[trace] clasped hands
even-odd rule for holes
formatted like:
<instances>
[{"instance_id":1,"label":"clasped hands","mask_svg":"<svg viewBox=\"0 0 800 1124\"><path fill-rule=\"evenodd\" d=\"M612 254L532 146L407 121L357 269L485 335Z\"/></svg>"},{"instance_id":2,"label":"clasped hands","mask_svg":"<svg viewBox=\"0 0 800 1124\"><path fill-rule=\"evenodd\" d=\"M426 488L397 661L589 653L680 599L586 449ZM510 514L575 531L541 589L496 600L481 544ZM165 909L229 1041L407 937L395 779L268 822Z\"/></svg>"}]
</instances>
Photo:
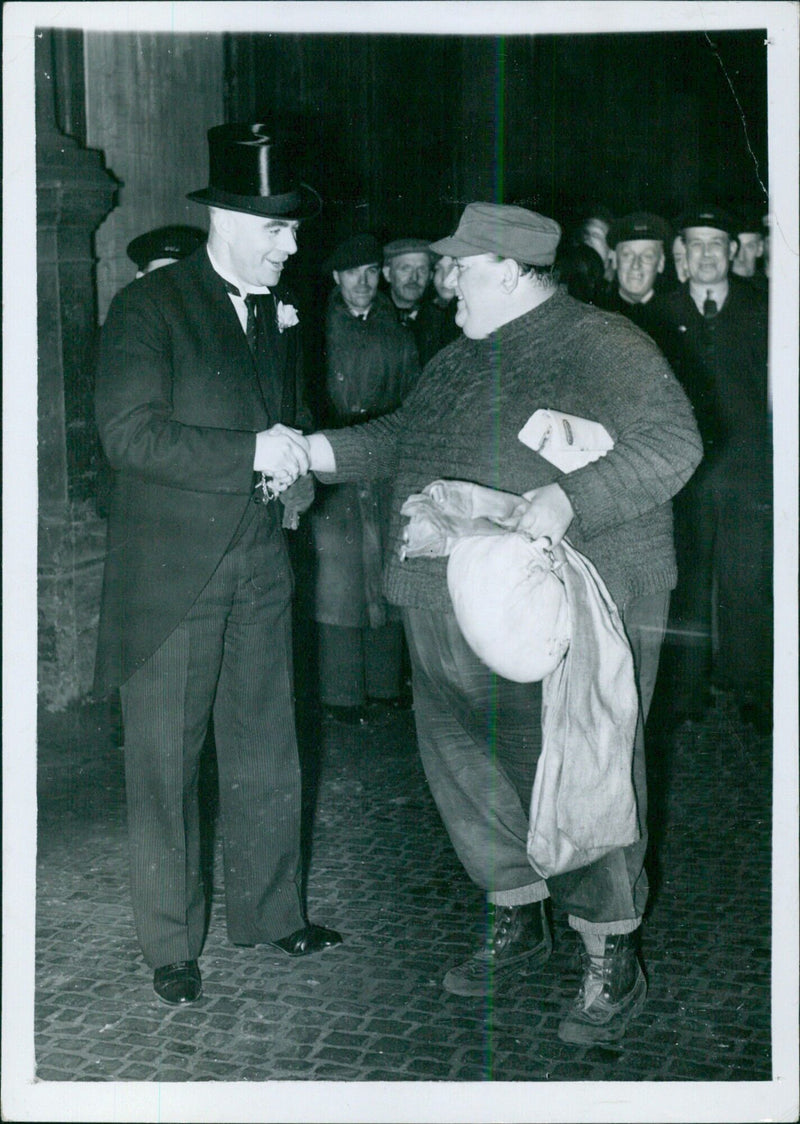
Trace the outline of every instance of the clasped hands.
<instances>
[{"instance_id":1,"label":"clasped hands","mask_svg":"<svg viewBox=\"0 0 800 1124\"><path fill-rule=\"evenodd\" d=\"M300 477L308 473L311 467L309 442L300 430L279 423L256 435L256 448L254 462L254 470L262 473L270 480L271 489L277 493L285 491Z\"/></svg>"},{"instance_id":2,"label":"clasped hands","mask_svg":"<svg viewBox=\"0 0 800 1124\"><path fill-rule=\"evenodd\" d=\"M335 458L330 444L322 432L305 437L300 430L278 423L269 429L256 433L256 448L254 462L254 470L269 478L271 491L276 494L283 492L310 471L335 472Z\"/></svg>"}]
</instances>

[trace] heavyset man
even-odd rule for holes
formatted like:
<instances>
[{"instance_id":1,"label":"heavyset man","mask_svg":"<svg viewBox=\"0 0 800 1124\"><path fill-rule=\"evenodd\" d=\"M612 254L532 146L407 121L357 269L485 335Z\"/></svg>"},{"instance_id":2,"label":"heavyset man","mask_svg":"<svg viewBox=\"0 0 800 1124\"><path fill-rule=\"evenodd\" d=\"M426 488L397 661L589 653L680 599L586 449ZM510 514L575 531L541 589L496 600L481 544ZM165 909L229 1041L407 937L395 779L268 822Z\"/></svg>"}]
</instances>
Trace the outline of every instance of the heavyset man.
<instances>
[{"instance_id":1,"label":"heavyset man","mask_svg":"<svg viewBox=\"0 0 800 1124\"><path fill-rule=\"evenodd\" d=\"M200 871L198 763L208 723L213 713L223 831L227 928L234 945L269 944L294 957L317 951L341 940L334 931L308 924L300 894L300 779L292 683L290 612L292 582L279 504L270 501L269 479L296 508L309 505L308 483L287 486L309 467L300 427L309 423L301 394L298 314L281 280L285 264L296 251L298 224L319 211L319 196L296 180L285 153L260 124L220 126L209 131L210 186L188 196L210 207L209 242L183 260L147 274L116 294L102 332L96 402L99 432L116 477L110 517L96 674L98 692L120 686L125 732L125 762L133 905L137 934L158 997L171 1005L195 1001L201 994L200 954L204 939L206 907Z\"/></svg>"},{"instance_id":2,"label":"heavyset man","mask_svg":"<svg viewBox=\"0 0 800 1124\"><path fill-rule=\"evenodd\" d=\"M523 966L541 964L550 954L551 938L544 902L549 895L564 912L584 944L585 971L579 993L560 1023L559 1035L567 1042L588 1043L618 1040L645 1000L646 985L634 942L648 895L643 861L647 842L643 723L653 690L670 591L676 581L670 499L687 481L702 455L700 440L688 401L657 348L631 324L573 300L550 276L561 229L553 220L517 207L475 202L466 207L454 236L431 244L434 251L454 257L449 282L458 300L456 320L464 335L433 358L399 411L361 426L315 434L309 438L311 466L325 481L394 476L392 523L384 579L387 598L402 609L412 659L415 720L427 780L455 848L471 879L487 894L489 917L485 946L445 974L444 987L458 994L479 996ZM446 584L446 558L400 558L403 501L443 476L524 495L519 526L535 538L547 536L556 544L565 536L596 565L619 606L633 650L641 704L633 764L641 839L587 867L545 881L535 874L527 858L528 809L541 742L541 684L518 684L495 675L470 651L457 626ZM597 461L566 476L517 436L538 408L552 408L601 422L615 440L614 449Z\"/></svg>"}]
</instances>

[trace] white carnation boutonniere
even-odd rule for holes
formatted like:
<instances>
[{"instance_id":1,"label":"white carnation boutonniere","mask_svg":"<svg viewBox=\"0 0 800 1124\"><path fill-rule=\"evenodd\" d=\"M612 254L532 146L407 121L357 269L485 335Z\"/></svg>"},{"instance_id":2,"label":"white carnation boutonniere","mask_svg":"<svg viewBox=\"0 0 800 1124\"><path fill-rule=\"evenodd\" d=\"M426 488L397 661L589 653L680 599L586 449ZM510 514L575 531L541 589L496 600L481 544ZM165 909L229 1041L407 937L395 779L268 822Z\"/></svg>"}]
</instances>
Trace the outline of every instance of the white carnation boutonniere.
<instances>
[{"instance_id":1,"label":"white carnation boutonniere","mask_svg":"<svg viewBox=\"0 0 800 1124\"><path fill-rule=\"evenodd\" d=\"M293 305L287 305L280 301L277 301L277 327L282 334L285 329L295 326L299 323L299 318L297 310Z\"/></svg>"}]
</instances>

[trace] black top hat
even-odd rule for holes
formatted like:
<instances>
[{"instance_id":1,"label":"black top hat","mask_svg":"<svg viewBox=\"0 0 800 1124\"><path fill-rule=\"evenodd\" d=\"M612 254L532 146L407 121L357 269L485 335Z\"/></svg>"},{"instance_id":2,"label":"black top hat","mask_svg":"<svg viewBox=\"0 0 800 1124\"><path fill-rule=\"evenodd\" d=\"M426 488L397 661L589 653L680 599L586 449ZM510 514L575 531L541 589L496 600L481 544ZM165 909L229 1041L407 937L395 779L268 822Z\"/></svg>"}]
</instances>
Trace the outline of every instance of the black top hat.
<instances>
[{"instance_id":1,"label":"black top hat","mask_svg":"<svg viewBox=\"0 0 800 1124\"><path fill-rule=\"evenodd\" d=\"M149 263L161 259L173 259L180 260L205 243L207 236L206 232L197 227L181 225L169 225L142 234L133 239L126 248L127 255L142 271Z\"/></svg>"},{"instance_id":2,"label":"black top hat","mask_svg":"<svg viewBox=\"0 0 800 1124\"><path fill-rule=\"evenodd\" d=\"M259 123L234 123L211 128L208 133L210 171L208 188L187 194L187 198L219 208L290 220L308 219L319 213L322 202L317 192L297 179L290 165L292 153L270 134L266 125Z\"/></svg>"}]
</instances>

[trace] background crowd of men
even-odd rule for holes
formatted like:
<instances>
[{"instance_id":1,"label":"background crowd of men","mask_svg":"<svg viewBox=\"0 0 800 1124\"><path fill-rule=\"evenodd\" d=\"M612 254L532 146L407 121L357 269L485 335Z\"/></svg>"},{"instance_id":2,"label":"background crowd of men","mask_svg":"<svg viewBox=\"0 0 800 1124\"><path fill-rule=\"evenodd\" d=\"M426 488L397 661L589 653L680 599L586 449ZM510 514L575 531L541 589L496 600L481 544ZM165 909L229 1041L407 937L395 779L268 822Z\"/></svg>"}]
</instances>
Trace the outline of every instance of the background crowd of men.
<instances>
[{"instance_id":1,"label":"background crowd of men","mask_svg":"<svg viewBox=\"0 0 800 1124\"><path fill-rule=\"evenodd\" d=\"M771 462L767 356L767 301L769 286L769 227L753 207L730 212L715 206L694 208L671 222L654 213L638 211L616 217L600 205L561 238L554 271L573 297L629 319L658 343L692 402L704 442L704 464L674 503L680 580L673 598L669 635L674 679L671 708L673 720L700 719L717 688L734 692L744 718L762 731L770 729L772 706L771 573ZM454 292L444 284L452 259L434 252L426 239L403 235L383 245L369 232L345 238L319 267L331 290L317 329L305 337L321 341L306 354L308 396L318 425L348 425L394 411L431 357L457 337ZM330 718L359 727L385 722L388 710L408 704L407 661L400 624L382 597L380 575L390 481L381 484L335 485L319 490L307 524L314 542L295 553L301 579L299 602L303 614L317 623L319 698ZM140 236L127 247L138 275L184 257L206 240L200 228L171 225Z\"/></svg>"},{"instance_id":2,"label":"background crowd of men","mask_svg":"<svg viewBox=\"0 0 800 1124\"><path fill-rule=\"evenodd\" d=\"M606 268L596 265L591 292L569 256L564 280L575 296L629 318L659 345L692 403L704 443L703 464L674 502L680 580L672 602L671 631L676 653L672 714L676 720L701 717L715 688L733 692L745 719L764 732L772 727L772 510L771 442L767 344L768 337L769 235L765 222L752 212L738 216L714 205L687 210L671 225L658 215L638 212L615 218L603 213L578 227L578 239L590 244Z\"/></svg>"},{"instance_id":3,"label":"background crowd of men","mask_svg":"<svg viewBox=\"0 0 800 1124\"><path fill-rule=\"evenodd\" d=\"M398 237L384 244L367 231L342 240L319 266L331 285L310 353L302 354L300 326L315 312L300 308L283 277L302 224L318 215L322 201L296 174L261 124L220 126L209 132L210 184L188 197L208 207L210 231L172 226L143 235L128 247L138 278L114 298L100 339L96 419L114 475L97 666L97 692L119 689L122 702L134 917L158 998L171 1005L198 1000L205 913L199 854L198 770L206 731L213 717L224 845L227 929L231 941L305 957L342 942L339 933L308 920L300 870L300 785L291 635L293 610L314 620L318 697L330 720L367 728L409 702L409 662L418 744L431 790L457 853L488 905L486 945L443 977L447 991L480 996L504 976L547 960L552 945L546 899L561 906L584 944L584 979L558 1030L567 1043L605 1042L619 1039L646 999L637 938L647 898L644 728L665 634L682 653L675 717L698 717L714 688L734 692L746 719L767 730L771 711L771 470L767 351L767 242L762 231L712 206L689 210L672 226L654 214L591 215L566 239L556 220L507 204L471 203L450 238ZM520 495L519 529L556 547L565 536L596 565L619 609L633 652L640 712L632 761L639 837L592 864L545 879L533 872L526 851L528 803L540 745L541 684L515 684L489 672L461 638L446 588L443 559L399 560L403 499L445 476ZM602 459L566 475L522 443L520 428L542 405L601 423L616 440Z\"/></svg>"}]
</instances>

